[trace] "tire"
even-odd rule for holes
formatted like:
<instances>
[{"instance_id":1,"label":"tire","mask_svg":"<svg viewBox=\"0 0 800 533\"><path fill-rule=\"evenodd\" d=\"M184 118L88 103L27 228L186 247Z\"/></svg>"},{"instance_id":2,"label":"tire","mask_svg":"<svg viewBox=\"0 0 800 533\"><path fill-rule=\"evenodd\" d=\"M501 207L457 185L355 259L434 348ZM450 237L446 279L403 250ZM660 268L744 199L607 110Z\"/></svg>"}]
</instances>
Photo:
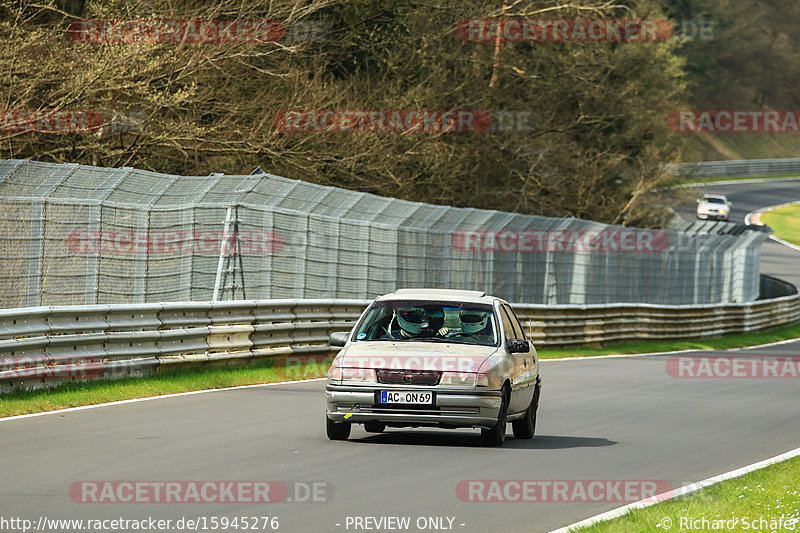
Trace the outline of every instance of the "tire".
<instances>
[{"instance_id":1,"label":"tire","mask_svg":"<svg viewBox=\"0 0 800 533\"><path fill-rule=\"evenodd\" d=\"M369 422L365 422L363 426L365 431L372 433L381 433L386 429L386 424L378 421L371 421Z\"/></svg>"},{"instance_id":2,"label":"tire","mask_svg":"<svg viewBox=\"0 0 800 533\"><path fill-rule=\"evenodd\" d=\"M504 388L500 410L498 414L498 419L494 427L490 429L481 429L481 436L484 443L489 446L502 446L505 440L507 428L507 421L506 417L507 413L509 398L509 390Z\"/></svg>"},{"instance_id":3,"label":"tire","mask_svg":"<svg viewBox=\"0 0 800 533\"><path fill-rule=\"evenodd\" d=\"M529 439L533 438L535 431L536 420L539 398L539 392L540 388L537 382L531 402L531 403L526 411L523 419L517 420L512 422L512 426L514 437L520 439Z\"/></svg>"},{"instance_id":4,"label":"tire","mask_svg":"<svg viewBox=\"0 0 800 533\"><path fill-rule=\"evenodd\" d=\"M327 435L330 440L346 440L349 438L351 429L351 423L347 422L336 422L326 417L326 429Z\"/></svg>"}]
</instances>

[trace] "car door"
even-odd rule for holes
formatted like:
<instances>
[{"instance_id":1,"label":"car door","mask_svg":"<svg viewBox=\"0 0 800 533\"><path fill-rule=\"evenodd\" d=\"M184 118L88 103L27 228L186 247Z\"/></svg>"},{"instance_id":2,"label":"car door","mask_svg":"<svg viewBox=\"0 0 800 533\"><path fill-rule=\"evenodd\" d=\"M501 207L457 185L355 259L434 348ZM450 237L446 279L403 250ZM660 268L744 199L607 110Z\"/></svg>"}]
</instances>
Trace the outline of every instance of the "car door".
<instances>
[{"instance_id":1,"label":"car door","mask_svg":"<svg viewBox=\"0 0 800 533\"><path fill-rule=\"evenodd\" d=\"M524 411L532 401L535 379L534 370L533 349L528 352L516 353L509 353L509 357L514 360L514 374L510 376L512 384L512 396L509 405L509 413L516 413ZM527 342L522 326L516 316L508 305L504 303L500 305L502 322L506 337L505 344L507 352L512 341L518 341Z\"/></svg>"},{"instance_id":2,"label":"car door","mask_svg":"<svg viewBox=\"0 0 800 533\"><path fill-rule=\"evenodd\" d=\"M521 354L525 356L526 379L525 380L529 386L533 386L537 381L539 365L538 364L538 357L535 348L530 340L528 340L521 322L516 315L512 308L509 305L508 308L512 322L515 327L515 331L519 331L520 339L527 343L531 351Z\"/></svg>"}]
</instances>

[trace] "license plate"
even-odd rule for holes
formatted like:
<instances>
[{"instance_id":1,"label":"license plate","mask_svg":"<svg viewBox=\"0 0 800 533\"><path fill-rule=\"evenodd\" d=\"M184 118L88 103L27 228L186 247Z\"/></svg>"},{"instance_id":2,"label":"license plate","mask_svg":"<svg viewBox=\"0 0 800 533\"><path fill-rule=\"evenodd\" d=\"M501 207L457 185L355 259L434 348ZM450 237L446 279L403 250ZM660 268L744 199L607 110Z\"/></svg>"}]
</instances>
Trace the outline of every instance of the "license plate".
<instances>
[{"instance_id":1,"label":"license plate","mask_svg":"<svg viewBox=\"0 0 800 533\"><path fill-rule=\"evenodd\" d=\"M433 392L415 391L381 391L380 396L380 404L424 404L429 405L433 404Z\"/></svg>"}]
</instances>

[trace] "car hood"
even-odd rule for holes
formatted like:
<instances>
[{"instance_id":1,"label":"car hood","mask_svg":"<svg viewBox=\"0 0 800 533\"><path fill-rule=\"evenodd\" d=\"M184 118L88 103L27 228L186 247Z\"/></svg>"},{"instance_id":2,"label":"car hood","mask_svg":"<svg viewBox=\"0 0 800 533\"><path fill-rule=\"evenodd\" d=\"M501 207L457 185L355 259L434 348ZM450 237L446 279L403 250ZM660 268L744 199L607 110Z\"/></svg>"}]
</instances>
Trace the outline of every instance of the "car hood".
<instances>
[{"instance_id":1,"label":"car hood","mask_svg":"<svg viewBox=\"0 0 800 533\"><path fill-rule=\"evenodd\" d=\"M723 208L727 208L727 204L723 204L708 202L700 202L698 207L709 208L713 208L718 209Z\"/></svg>"},{"instance_id":2,"label":"car hood","mask_svg":"<svg viewBox=\"0 0 800 533\"><path fill-rule=\"evenodd\" d=\"M350 344L337 358L339 365L343 367L410 370L478 372L484 361L497 352L500 348L492 346L482 346L448 343L374 341L370 342L361 341Z\"/></svg>"}]
</instances>

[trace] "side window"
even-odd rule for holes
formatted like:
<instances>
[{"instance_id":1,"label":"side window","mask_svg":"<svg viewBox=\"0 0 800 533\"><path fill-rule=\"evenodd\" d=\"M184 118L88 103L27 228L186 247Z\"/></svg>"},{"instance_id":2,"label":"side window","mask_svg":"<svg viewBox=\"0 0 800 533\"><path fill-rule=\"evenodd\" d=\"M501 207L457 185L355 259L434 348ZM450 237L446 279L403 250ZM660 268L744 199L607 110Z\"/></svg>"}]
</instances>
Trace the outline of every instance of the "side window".
<instances>
[{"instance_id":1,"label":"side window","mask_svg":"<svg viewBox=\"0 0 800 533\"><path fill-rule=\"evenodd\" d=\"M515 331L519 332L517 339L523 340L527 340L524 328L514 312L509 306L504 306L506 307L513 325L515 326Z\"/></svg>"},{"instance_id":2,"label":"side window","mask_svg":"<svg viewBox=\"0 0 800 533\"><path fill-rule=\"evenodd\" d=\"M501 305L501 317L502 319L504 332L507 337L511 339L518 339L520 332L515 329L512 318L507 309L505 305Z\"/></svg>"}]
</instances>

